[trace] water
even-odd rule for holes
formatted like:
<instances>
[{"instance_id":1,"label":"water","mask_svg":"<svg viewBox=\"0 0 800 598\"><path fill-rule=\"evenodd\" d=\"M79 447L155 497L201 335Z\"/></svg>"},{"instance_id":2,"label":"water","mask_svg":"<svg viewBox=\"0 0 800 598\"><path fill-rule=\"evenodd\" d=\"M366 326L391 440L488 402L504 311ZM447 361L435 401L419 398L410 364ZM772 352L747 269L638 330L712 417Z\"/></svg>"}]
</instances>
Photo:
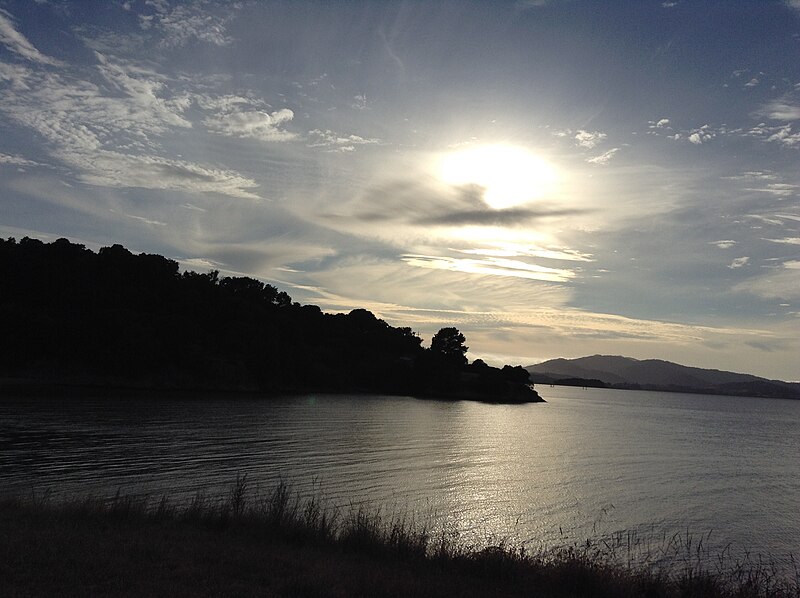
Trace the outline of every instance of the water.
<instances>
[{"instance_id":1,"label":"water","mask_svg":"<svg viewBox=\"0 0 800 598\"><path fill-rule=\"evenodd\" d=\"M186 500L200 490L211 496L224 494L239 473L266 489L282 478L302 492L316 492L343 508L356 504L379 505L389 511L412 511L441 525L459 529L464 540L481 543L504 536L539 546L563 545L624 530L657 539L688 531L720 553L729 544L737 555L746 550L786 564L790 553L800 554L800 401L539 386L546 403L514 406L420 400L414 398L316 395L275 400L203 396L162 399L143 395L97 398L0 398L0 494L19 494L50 491L60 495L163 494Z\"/></svg>"}]
</instances>

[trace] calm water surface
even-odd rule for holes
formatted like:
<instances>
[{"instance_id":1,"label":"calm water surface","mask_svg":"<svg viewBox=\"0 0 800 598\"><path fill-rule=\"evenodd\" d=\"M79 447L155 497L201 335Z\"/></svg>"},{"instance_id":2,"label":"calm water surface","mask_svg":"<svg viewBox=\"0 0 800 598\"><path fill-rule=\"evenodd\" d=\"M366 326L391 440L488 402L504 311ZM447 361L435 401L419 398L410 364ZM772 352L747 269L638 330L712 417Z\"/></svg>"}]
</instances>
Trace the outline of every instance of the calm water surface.
<instances>
[{"instance_id":1,"label":"calm water surface","mask_svg":"<svg viewBox=\"0 0 800 598\"><path fill-rule=\"evenodd\" d=\"M364 503L398 511L414 511L443 525L456 526L472 542L493 534L553 546L629 529L656 538L687 530L698 536L711 532L711 544L719 551L729 544L782 561L800 549L800 401L789 401L538 386L547 403L516 406L422 400L412 398L314 395L270 401L238 398L193 397L158 399L142 396L82 399L0 398L0 494L29 494L32 490L71 495L127 493L189 497L200 490L209 495L224 494L238 473L267 489L282 478L302 492L315 491L340 507Z\"/></svg>"}]
</instances>

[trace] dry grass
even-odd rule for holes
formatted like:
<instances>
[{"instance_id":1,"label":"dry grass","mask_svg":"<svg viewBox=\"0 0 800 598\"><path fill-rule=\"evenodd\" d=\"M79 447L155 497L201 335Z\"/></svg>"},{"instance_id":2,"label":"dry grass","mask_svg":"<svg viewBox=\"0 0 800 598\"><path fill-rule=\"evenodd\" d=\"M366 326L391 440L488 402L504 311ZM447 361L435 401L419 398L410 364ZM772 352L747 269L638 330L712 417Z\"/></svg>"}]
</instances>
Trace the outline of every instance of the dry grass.
<instances>
[{"instance_id":1,"label":"dry grass","mask_svg":"<svg viewBox=\"0 0 800 598\"><path fill-rule=\"evenodd\" d=\"M76 595L185 596L630 596L673 597L800 597L800 574L781 576L773 565L754 559L734 560L723 554L711 568L705 540L685 533L666 538L655 547L626 532L583 544L536 551L501 539L479 547L461 543L455 530L432 531L430 522L405 513L387 513L354 505L345 510L332 507L316 496L302 498L282 482L265 494L254 491L245 475L237 479L224 499L210 499L198 494L188 505L178 506L164 496L156 500L120 496L55 502L46 496L0 502L0 596Z\"/></svg>"}]
</instances>

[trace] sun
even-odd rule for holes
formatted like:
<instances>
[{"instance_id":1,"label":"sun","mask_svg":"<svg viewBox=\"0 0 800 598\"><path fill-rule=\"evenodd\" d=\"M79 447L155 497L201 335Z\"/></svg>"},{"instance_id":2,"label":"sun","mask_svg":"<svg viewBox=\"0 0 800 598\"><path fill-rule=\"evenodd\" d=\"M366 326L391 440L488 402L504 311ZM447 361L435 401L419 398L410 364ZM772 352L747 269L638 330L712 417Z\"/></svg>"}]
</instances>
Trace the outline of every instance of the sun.
<instances>
[{"instance_id":1,"label":"sun","mask_svg":"<svg viewBox=\"0 0 800 598\"><path fill-rule=\"evenodd\" d=\"M444 183L457 186L470 185L477 185L485 189L484 200L493 209L505 209L532 201L550 192L557 181L556 169L546 161L524 148L508 145L486 145L449 153L442 157L439 170L439 176Z\"/></svg>"}]
</instances>

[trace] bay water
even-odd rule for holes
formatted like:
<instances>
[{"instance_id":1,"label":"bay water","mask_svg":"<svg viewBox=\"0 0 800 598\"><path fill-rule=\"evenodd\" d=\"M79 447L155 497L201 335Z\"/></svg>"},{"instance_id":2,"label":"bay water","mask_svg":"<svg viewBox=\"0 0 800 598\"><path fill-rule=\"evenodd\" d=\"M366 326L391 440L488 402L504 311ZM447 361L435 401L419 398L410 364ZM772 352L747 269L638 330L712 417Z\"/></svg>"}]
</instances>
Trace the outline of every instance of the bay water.
<instances>
[{"instance_id":1,"label":"bay water","mask_svg":"<svg viewBox=\"0 0 800 598\"><path fill-rule=\"evenodd\" d=\"M800 554L800 401L564 387L536 386L546 404L509 405L423 400L407 397L324 395L270 398L185 393L167 397L137 393L84 397L37 397L7 396L0 398L0 495L108 496L117 493L188 500L199 491L210 497L224 496L237 476L245 475L252 490L265 493L282 479L303 495L316 494L338 509L366 506L387 513L408 513L436 528L456 530L463 541L477 545L509 540L543 548L623 536L657 547L679 536L681 542L703 542L713 556L757 555L783 566Z\"/></svg>"}]
</instances>

